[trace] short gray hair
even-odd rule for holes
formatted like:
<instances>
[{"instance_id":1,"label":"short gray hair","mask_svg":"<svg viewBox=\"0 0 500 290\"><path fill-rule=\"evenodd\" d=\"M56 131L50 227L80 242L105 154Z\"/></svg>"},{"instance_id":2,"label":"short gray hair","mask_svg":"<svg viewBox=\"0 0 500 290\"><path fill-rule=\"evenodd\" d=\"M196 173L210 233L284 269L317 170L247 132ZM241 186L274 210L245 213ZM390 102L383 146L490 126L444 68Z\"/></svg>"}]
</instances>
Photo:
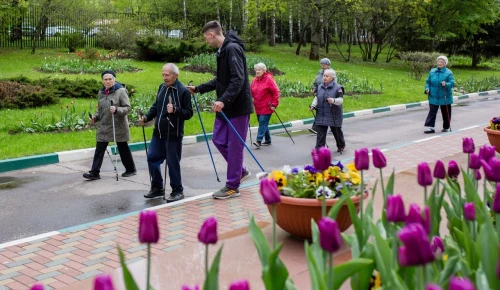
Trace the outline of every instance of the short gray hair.
<instances>
[{"instance_id":1,"label":"short gray hair","mask_svg":"<svg viewBox=\"0 0 500 290\"><path fill-rule=\"evenodd\" d=\"M179 75L179 68L173 63L168 63L163 66L163 69L168 69L166 68L170 69L173 74L178 75Z\"/></svg>"},{"instance_id":2,"label":"short gray hair","mask_svg":"<svg viewBox=\"0 0 500 290\"><path fill-rule=\"evenodd\" d=\"M332 77L336 78L336 72L332 69L327 69L325 70L324 70L323 74L326 75L332 76Z\"/></svg>"},{"instance_id":3,"label":"short gray hair","mask_svg":"<svg viewBox=\"0 0 500 290\"><path fill-rule=\"evenodd\" d=\"M255 71L257 69L261 69L265 71L267 70L266 65L264 63L260 62L254 65L254 67Z\"/></svg>"},{"instance_id":4,"label":"short gray hair","mask_svg":"<svg viewBox=\"0 0 500 290\"><path fill-rule=\"evenodd\" d=\"M331 65L331 61L327 58L324 58L320 60L320 64L325 64L329 66Z\"/></svg>"}]
</instances>

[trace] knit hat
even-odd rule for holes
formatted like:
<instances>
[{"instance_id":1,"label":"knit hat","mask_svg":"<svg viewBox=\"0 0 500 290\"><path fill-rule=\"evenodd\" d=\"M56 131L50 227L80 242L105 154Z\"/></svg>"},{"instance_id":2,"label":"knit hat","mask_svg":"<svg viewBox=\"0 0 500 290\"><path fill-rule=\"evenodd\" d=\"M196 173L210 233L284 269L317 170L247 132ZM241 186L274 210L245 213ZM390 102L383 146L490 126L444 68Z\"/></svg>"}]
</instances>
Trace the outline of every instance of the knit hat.
<instances>
[{"instance_id":1,"label":"knit hat","mask_svg":"<svg viewBox=\"0 0 500 290\"><path fill-rule=\"evenodd\" d=\"M320 64L325 64L329 66L331 65L331 63L329 59L328 58L324 58L320 60Z\"/></svg>"},{"instance_id":2,"label":"knit hat","mask_svg":"<svg viewBox=\"0 0 500 290\"><path fill-rule=\"evenodd\" d=\"M442 55L436 58L438 59L436 61L440 59L443 59L445 63L446 66L448 63L448 58L446 56Z\"/></svg>"},{"instance_id":3,"label":"knit hat","mask_svg":"<svg viewBox=\"0 0 500 290\"><path fill-rule=\"evenodd\" d=\"M104 75L109 74L111 74L115 79L116 77L115 71L114 73L112 70L107 70L105 71L101 74L101 79Z\"/></svg>"}]
</instances>

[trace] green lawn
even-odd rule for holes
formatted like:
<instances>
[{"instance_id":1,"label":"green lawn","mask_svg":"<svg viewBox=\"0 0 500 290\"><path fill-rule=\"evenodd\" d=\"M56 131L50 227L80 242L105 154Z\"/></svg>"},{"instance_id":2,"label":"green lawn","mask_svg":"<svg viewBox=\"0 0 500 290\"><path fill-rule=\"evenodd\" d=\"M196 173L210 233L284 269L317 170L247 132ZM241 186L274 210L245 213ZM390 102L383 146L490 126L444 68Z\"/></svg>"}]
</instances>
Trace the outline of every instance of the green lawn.
<instances>
[{"instance_id":1,"label":"green lawn","mask_svg":"<svg viewBox=\"0 0 500 290\"><path fill-rule=\"evenodd\" d=\"M344 62L336 51L331 50L327 56L322 50L321 57L329 57L332 61L332 67L340 74L347 72L351 78L366 79L378 90L382 90L382 94L347 96L344 105L344 112L390 105L421 101L427 99L423 92L425 79L415 80L409 78L405 66L399 60L394 60L390 63L384 63L385 55L381 56L379 63L365 63L355 57L349 62ZM28 124L34 113L42 116L48 120L52 114L58 116L61 111L60 106L66 106L71 100L63 97L59 103L48 107L20 110L0 110L0 151L0 159L10 158L90 147L95 146L95 130L88 130L84 132L32 134L8 134L9 130L18 130L21 121ZM100 75L79 75L47 74L34 71L47 59L60 57L75 58L74 54L68 54L66 49L39 49L33 56L28 49L0 49L0 80L21 75L34 79L48 76L67 79L88 78L100 79ZM275 78L291 81L299 81L309 86L320 67L318 61L308 61L309 46L301 49L301 56L295 56L295 47L290 48L286 45L279 45L274 48L264 47L262 52L256 55L273 58L277 67L286 74ZM133 84L138 92L155 91L161 82L161 70L163 63L131 60L133 65L142 69L142 72L118 74L117 81L128 84ZM311 118L311 114L307 109L312 99L282 98L278 112L283 121ZM500 71L480 71L452 68L457 84L473 76L479 79L493 75L500 76ZM196 84L211 79L212 75L187 72L182 70L183 64L179 64L181 71L179 78L184 84L192 80ZM196 113L191 121L186 122L185 135L200 134L202 131ZM209 113L201 113L207 133L212 131L214 114ZM91 105L90 100L75 100L76 112L88 110ZM132 142L142 141L142 128L132 126L131 130ZM251 119L252 126L258 125L255 115ZM280 123L274 115L270 123ZM151 136L152 128L147 128L147 138ZM359 54L354 47L354 56Z\"/></svg>"}]
</instances>

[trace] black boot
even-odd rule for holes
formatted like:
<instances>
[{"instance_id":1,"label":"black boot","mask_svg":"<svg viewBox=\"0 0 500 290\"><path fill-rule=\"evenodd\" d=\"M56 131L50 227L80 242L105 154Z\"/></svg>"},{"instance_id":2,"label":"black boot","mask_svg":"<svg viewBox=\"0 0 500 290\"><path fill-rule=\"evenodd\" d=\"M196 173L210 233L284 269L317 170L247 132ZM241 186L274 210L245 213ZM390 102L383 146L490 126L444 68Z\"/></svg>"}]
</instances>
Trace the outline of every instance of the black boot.
<instances>
[{"instance_id":1,"label":"black boot","mask_svg":"<svg viewBox=\"0 0 500 290\"><path fill-rule=\"evenodd\" d=\"M88 173L84 173L83 176L85 178L91 180L96 180L100 179L100 177L99 173L89 172Z\"/></svg>"},{"instance_id":2,"label":"black boot","mask_svg":"<svg viewBox=\"0 0 500 290\"><path fill-rule=\"evenodd\" d=\"M167 203L178 201L184 199L184 196L182 192L172 192L168 198L166 199Z\"/></svg>"},{"instance_id":3,"label":"black boot","mask_svg":"<svg viewBox=\"0 0 500 290\"><path fill-rule=\"evenodd\" d=\"M165 195L165 190L160 188L152 187L150 191L148 192L149 193L144 195L145 198L153 198L160 197Z\"/></svg>"}]
</instances>

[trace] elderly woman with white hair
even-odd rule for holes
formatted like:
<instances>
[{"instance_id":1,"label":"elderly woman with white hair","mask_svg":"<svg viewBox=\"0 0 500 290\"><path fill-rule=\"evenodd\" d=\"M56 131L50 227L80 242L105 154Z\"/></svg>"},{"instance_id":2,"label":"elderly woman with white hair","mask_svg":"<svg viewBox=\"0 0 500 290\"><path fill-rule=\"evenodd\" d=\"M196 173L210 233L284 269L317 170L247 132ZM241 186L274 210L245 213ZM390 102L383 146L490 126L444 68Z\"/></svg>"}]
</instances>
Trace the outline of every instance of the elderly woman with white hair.
<instances>
[{"instance_id":1,"label":"elderly woman with white hair","mask_svg":"<svg viewBox=\"0 0 500 290\"><path fill-rule=\"evenodd\" d=\"M256 76L253 80L250 87L254 101L254 105L259 125L256 141L252 144L258 148L262 145L271 145L271 137L268 126L271 116L279 103L280 91L271 73L267 71L265 64L261 62L254 65Z\"/></svg>"},{"instance_id":2,"label":"elderly woman with white hair","mask_svg":"<svg viewBox=\"0 0 500 290\"><path fill-rule=\"evenodd\" d=\"M315 127L317 134L316 144L315 148L318 149L325 146L328 128L329 126L335 138L337 147L337 152L342 153L345 147L345 142L342 130L343 114L343 96L344 90L342 86L335 81L336 77L335 71L331 69L325 69L323 76L323 82L318 88L317 93L310 108L311 111L316 110Z\"/></svg>"},{"instance_id":3,"label":"elderly woman with white hair","mask_svg":"<svg viewBox=\"0 0 500 290\"><path fill-rule=\"evenodd\" d=\"M429 128L423 133L427 134L436 133L434 128L438 109L440 109L443 120L443 127L442 132L451 132L451 105L453 102L453 97L452 93L454 85L454 77L452 71L447 68L448 60L446 56L439 56L437 59L437 67L430 70L425 87L425 92L428 96L429 102L429 112L424 125Z\"/></svg>"},{"instance_id":4,"label":"elderly woman with white hair","mask_svg":"<svg viewBox=\"0 0 500 290\"><path fill-rule=\"evenodd\" d=\"M327 58L322 58L320 61L321 68L318 72L314 80L313 85L312 91L313 95L316 95L319 86L322 84L324 71L331 68L331 61ZM315 134L317 133L314 127L315 127L313 123L313 127L309 129L310 132Z\"/></svg>"}]
</instances>

